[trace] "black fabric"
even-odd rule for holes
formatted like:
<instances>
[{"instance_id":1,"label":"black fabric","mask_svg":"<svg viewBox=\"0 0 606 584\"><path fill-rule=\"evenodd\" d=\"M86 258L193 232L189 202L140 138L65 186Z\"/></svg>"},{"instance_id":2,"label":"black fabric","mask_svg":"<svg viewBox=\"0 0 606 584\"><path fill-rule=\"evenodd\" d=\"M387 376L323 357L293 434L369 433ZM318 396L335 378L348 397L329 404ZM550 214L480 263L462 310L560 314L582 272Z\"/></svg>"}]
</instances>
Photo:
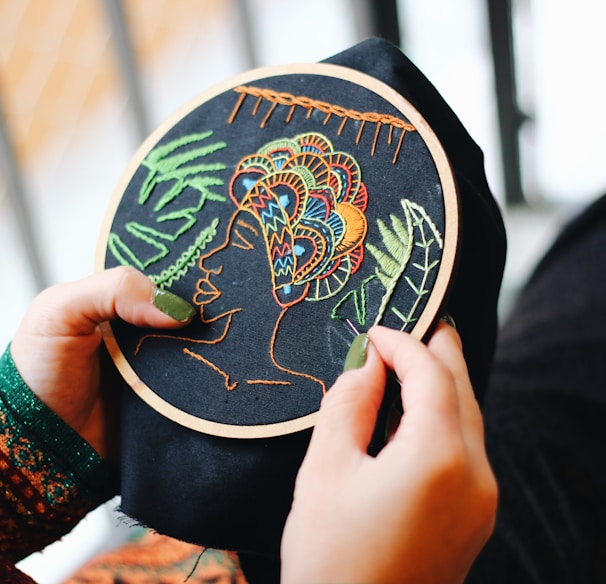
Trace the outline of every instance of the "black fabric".
<instances>
[{"instance_id":1,"label":"black fabric","mask_svg":"<svg viewBox=\"0 0 606 584\"><path fill-rule=\"evenodd\" d=\"M458 271L447 307L448 311L454 319L462 339L467 363L477 396L481 400L492 362L498 323L495 309L500 289L506 250L504 228L500 211L492 195L485 175L483 153L470 136L456 115L426 77L396 47L381 39L369 39L352 49L327 60L365 72L388 84L415 106L427 121L444 147L457 180L462 209L461 216L462 224Z\"/></svg>"},{"instance_id":2,"label":"black fabric","mask_svg":"<svg viewBox=\"0 0 606 584\"><path fill-rule=\"evenodd\" d=\"M275 581L281 531L290 506L296 472L305 453L311 431L274 438L251 440L238 440L209 436L178 426L154 411L130 391L125 391L122 400L122 509L128 515L162 533L198 544L243 552L256 577L267 584ZM505 259L505 236L500 214L485 179L482 153L436 90L400 51L385 41L372 39L328 60L370 74L387 83L413 103L433 128L444 146L454 170L461 196L463 232L457 276L446 307L455 319L466 346L466 355L478 394L482 394L490 366L496 331L496 304ZM267 579L263 577L264 555L267 559Z\"/></svg>"},{"instance_id":3,"label":"black fabric","mask_svg":"<svg viewBox=\"0 0 606 584\"><path fill-rule=\"evenodd\" d=\"M157 133L162 136L133 161L107 237L105 268L125 263L138 267L156 283L192 301L199 310L188 326L177 331L150 331L119 322L111 324L115 339L127 364L167 411L166 403L202 423L188 427L215 435L255 437L287 433L311 426L324 391L334 383L356 331L365 332L374 322L424 336L439 316L454 266L458 239L458 196L447 160L415 110L376 82L352 70L322 65L265 70L231 80L231 86L193 102L185 114L172 120Z\"/></svg>"},{"instance_id":4,"label":"black fabric","mask_svg":"<svg viewBox=\"0 0 606 584\"><path fill-rule=\"evenodd\" d=\"M606 466L603 462L606 437L606 257L606 197L602 197L566 228L540 263L518 300L500 335L492 377L484 403L487 448L500 488L500 500L495 533L467 578L469 583L564 584L597 583L606 582Z\"/></svg>"}]
</instances>

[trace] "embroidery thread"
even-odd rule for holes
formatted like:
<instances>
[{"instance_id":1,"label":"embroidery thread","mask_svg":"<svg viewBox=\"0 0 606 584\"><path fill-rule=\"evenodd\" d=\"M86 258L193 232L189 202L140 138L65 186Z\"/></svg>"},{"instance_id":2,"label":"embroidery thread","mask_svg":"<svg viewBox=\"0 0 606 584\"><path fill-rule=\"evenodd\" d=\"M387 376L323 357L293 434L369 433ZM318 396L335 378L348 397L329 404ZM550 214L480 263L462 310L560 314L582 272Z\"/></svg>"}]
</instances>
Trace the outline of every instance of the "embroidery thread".
<instances>
[{"instance_id":1,"label":"embroidery thread","mask_svg":"<svg viewBox=\"0 0 606 584\"><path fill-rule=\"evenodd\" d=\"M416 313L422 298L430 291L426 287L429 275L441 263L439 258L431 259L430 253L432 246L437 245L441 251L443 247L443 239L438 229L422 206L405 198L401 203L405 216L406 226L395 216L391 216L393 232L388 229L381 220L377 221L382 237L383 243L389 254L384 253L369 242L367 247L379 265L374 271L386 290L380 309L374 324L378 324L382 318L398 281L404 273L412 255L413 245L423 250L422 263L414 262L412 266L421 272L421 283L415 283L410 275L405 275L404 279L417 297L406 315L396 307L391 307L391 311L402 321L401 331L417 320ZM420 236L418 240L414 240L415 229Z\"/></svg>"},{"instance_id":2,"label":"embroidery thread","mask_svg":"<svg viewBox=\"0 0 606 584\"><path fill-rule=\"evenodd\" d=\"M284 139L271 142L252 155L244 158L238 165L230 186L230 196L239 207L255 216L262 231L271 267L274 296L279 305L287 307L303 299L318 301L334 296L345 286L350 276L357 271L363 260L363 243L367 230L366 209L368 197L359 166L353 157L343 152L335 152L330 141L322 134L308 133L297 136L291 140Z\"/></svg>"},{"instance_id":3,"label":"embroidery thread","mask_svg":"<svg viewBox=\"0 0 606 584\"><path fill-rule=\"evenodd\" d=\"M286 124L290 122L298 106L308 111L306 115L309 119L315 109L326 114L322 125L326 125L333 115L343 119L337 131L337 136L341 134L348 120L360 122L359 130L357 134L355 143L359 144L367 122L376 124L375 132L370 156L374 156L379 136L382 126L389 127L387 142L391 146L394 128L400 129L400 136L392 160L392 164L396 164L406 133L416 131L414 125L392 115L375 112L362 112L304 96L296 96L286 92L278 92L271 89L248 86L238 86L233 90L240 95L236 104L228 120L228 125L234 121L247 96L254 96L257 100L251 114L256 116L264 99L271 104L260 124L260 128L264 128L278 105L290 108L285 120Z\"/></svg>"},{"instance_id":4,"label":"embroidery thread","mask_svg":"<svg viewBox=\"0 0 606 584\"><path fill-rule=\"evenodd\" d=\"M126 223L123 229L137 242L136 249L123 240L114 230L108 235L108 250L120 264L135 267L143 271L168 256L173 244L182 236L197 225L199 213L208 201L223 203L227 199L213 188L223 186L225 182L216 173L226 169L226 165L220 162L201 162L227 146L223 141L207 143L213 132L209 131L184 136L154 148L141 163L149 171L139 191L137 202L140 207L150 203L157 190L158 197L153 207L153 225L148 225L133 221ZM194 265L203 251L217 234L218 218L214 218L210 224L201 230L193 242L180 256L158 274L147 274L158 285L167 289ZM192 189L199 193L195 205L186 203L183 207L175 207L180 196Z\"/></svg>"},{"instance_id":5,"label":"embroidery thread","mask_svg":"<svg viewBox=\"0 0 606 584\"><path fill-rule=\"evenodd\" d=\"M440 259L431 255L431 248L436 246L441 250L443 246L442 236L427 212L421 205L404 198L400 203L404 212L404 219L390 213L390 228L381 218L376 221L384 250L370 242L366 243L366 248L377 263L373 274L365 279L358 289L348 291L336 304L330 316L335 320L342 320L341 312L347 303L353 302L357 321L362 327L367 325L367 288L374 280L378 280L385 290L373 325L378 325L381 321L391 301L396 287L402 278L412 290L415 296L413 303L406 313L393 305L388 308L402 321L401 331L418 320L416 314L422 299L429 291L427 284L430 273L438 267ZM423 250L421 262L416 261L410 265L421 273L421 281L416 283L410 273L409 265L415 246ZM419 235L415 241L415 232Z\"/></svg>"}]
</instances>

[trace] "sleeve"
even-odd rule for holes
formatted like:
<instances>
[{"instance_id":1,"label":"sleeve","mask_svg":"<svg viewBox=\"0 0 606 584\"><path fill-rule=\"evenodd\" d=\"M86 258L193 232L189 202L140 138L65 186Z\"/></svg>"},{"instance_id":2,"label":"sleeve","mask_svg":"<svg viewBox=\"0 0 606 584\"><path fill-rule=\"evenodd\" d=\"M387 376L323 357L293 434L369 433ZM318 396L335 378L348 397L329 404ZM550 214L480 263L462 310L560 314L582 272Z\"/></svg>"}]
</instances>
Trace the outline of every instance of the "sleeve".
<instances>
[{"instance_id":1,"label":"sleeve","mask_svg":"<svg viewBox=\"0 0 606 584\"><path fill-rule=\"evenodd\" d=\"M42 549L68 532L90 511L118 493L118 472L103 460L89 444L38 399L22 379L12 359L9 346L0 358L0 479L2 487L0 494L0 573L31 553Z\"/></svg>"},{"instance_id":2,"label":"sleeve","mask_svg":"<svg viewBox=\"0 0 606 584\"><path fill-rule=\"evenodd\" d=\"M567 227L541 262L519 297L501 331L492 378L483 406L488 454L499 484L499 506L494 534L471 570L467 584L541 584L606 583L606 466L603 461L606 441L606 253L606 197L603 197Z\"/></svg>"}]
</instances>

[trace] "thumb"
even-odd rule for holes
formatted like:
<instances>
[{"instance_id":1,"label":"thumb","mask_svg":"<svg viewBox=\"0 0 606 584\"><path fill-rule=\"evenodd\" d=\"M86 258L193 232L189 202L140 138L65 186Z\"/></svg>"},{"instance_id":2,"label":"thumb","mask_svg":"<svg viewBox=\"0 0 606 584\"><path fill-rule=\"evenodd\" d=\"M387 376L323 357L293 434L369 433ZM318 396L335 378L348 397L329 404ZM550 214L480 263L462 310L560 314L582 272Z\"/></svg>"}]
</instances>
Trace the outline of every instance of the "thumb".
<instances>
[{"instance_id":1,"label":"thumb","mask_svg":"<svg viewBox=\"0 0 606 584\"><path fill-rule=\"evenodd\" d=\"M74 282L56 285L42 292L33 302L22 324L20 332L43 336L85 336L93 333L99 324L118 317L134 325L164 328L174 328L182 326L191 320L195 313L194 307L183 299L169 292L158 289L153 282L140 272L132 268L119 267L99 272Z\"/></svg>"}]
</instances>

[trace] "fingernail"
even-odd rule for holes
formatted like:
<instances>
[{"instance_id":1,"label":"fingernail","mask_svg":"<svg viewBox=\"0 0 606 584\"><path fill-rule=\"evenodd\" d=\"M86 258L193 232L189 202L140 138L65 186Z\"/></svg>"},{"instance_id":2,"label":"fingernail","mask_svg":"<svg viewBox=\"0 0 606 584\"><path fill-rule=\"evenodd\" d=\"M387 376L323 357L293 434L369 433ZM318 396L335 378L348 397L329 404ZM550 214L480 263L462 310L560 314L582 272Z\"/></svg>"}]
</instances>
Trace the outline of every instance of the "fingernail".
<instances>
[{"instance_id":1,"label":"fingernail","mask_svg":"<svg viewBox=\"0 0 606 584\"><path fill-rule=\"evenodd\" d=\"M172 318L180 322L186 322L194 316L195 312L195 308L187 301L173 293L159 288L155 288L153 293L152 300L153 304L161 311Z\"/></svg>"},{"instance_id":2,"label":"fingernail","mask_svg":"<svg viewBox=\"0 0 606 584\"><path fill-rule=\"evenodd\" d=\"M443 321L450 326L456 331L457 329L456 324L452 316L448 313L444 313L441 318L442 322Z\"/></svg>"},{"instance_id":3,"label":"fingernail","mask_svg":"<svg viewBox=\"0 0 606 584\"><path fill-rule=\"evenodd\" d=\"M346 357L343 369L345 371L362 368L361 367L365 364L367 356L368 336L366 333L362 333L354 338Z\"/></svg>"}]
</instances>

